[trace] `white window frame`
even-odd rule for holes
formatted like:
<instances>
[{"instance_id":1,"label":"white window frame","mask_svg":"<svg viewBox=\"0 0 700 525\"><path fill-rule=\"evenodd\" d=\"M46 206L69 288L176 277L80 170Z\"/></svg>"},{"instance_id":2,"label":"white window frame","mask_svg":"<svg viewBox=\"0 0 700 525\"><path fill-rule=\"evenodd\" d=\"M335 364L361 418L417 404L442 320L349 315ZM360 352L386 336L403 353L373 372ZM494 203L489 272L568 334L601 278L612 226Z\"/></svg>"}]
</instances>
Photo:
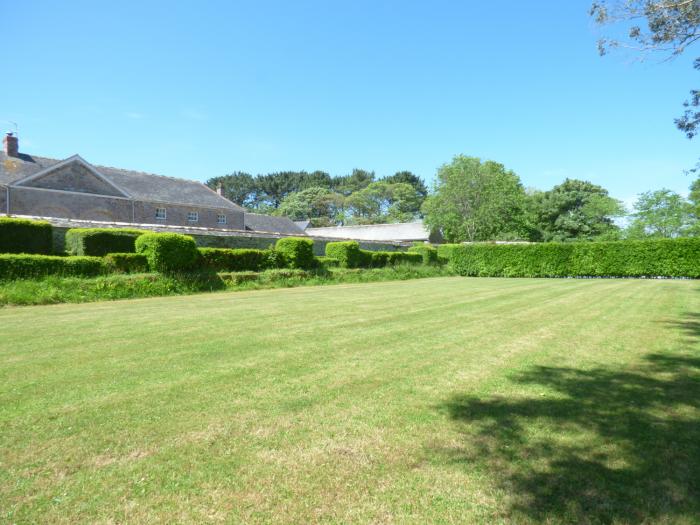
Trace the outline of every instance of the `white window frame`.
<instances>
[{"instance_id":1,"label":"white window frame","mask_svg":"<svg viewBox=\"0 0 700 525\"><path fill-rule=\"evenodd\" d=\"M155 210L155 219L160 220L166 220L167 218L167 209L163 207L157 207Z\"/></svg>"},{"instance_id":2,"label":"white window frame","mask_svg":"<svg viewBox=\"0 0 700 525\"><path fill-rule=\"evenodd\" d=\"M187 218L188 222L199 222L199 213L196 211L189 211L187 214Z\"/></svg>"},{"instance_id":3,"label":"white window frame","mask_svg":"<svg viewBox=\"0 0 700 525\"><path fill-rule=\"evenodd\" d=\"M227 216L224 214L217 214L217 224L227 225Z\"/></svg>"}]
</instances>

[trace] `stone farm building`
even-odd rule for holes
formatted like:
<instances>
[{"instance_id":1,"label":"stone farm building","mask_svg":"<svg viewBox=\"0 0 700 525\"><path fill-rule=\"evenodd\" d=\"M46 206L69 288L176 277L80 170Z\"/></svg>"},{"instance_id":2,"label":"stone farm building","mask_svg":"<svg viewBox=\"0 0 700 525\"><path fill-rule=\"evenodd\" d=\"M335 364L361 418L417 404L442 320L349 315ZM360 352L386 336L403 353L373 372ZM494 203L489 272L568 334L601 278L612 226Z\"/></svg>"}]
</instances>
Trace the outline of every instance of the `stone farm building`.
<instances>
[{"instance_id":1,"label":"stone farm building","mask_svg":"<svg viewBox=\"0 0 700 525\"><path fill-rule=\"evenodd\" d=\"M9 215L69 219L110 223L126 223L142 225L193 227L220 230L257 231L293 235L304 235L303 231L287 218L248 214L240 207L200 182L90 164L78 155L61 160L33 156L19 152L18 138L9 132L3 139L3 149L0 153L0 213Z\"/></svg>"}]
</instances>

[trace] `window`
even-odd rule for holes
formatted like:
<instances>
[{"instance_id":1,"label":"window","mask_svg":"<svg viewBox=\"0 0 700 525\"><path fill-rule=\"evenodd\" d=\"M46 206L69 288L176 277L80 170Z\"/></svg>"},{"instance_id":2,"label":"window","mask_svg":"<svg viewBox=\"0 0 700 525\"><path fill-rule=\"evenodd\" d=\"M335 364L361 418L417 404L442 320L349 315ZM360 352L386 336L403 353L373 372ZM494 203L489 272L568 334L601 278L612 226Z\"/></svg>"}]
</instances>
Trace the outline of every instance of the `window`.
<instances>
[{"instance_id":1,"label":"window","mask_svg":"<svg viewBox=\"0 0 700 525\"><path fill-rule=\"evenodd\" d=\"M227 224L227 219L226 215L222 214L218 214L217 217L217 223L220 224Z\"/></svg>"},{"instance_id":2,"label":"window","mask_svg":"<svg viewBox=\"0 0 700 525\"><path fill-rule=\"evenodd\" d=\"M162 219L162 220L166 219L166 208L156 208L155 214L155 218L158 219Z\"/></svg>"},{"instance_id":3,"label":"window","mask_svg":"<svg viewBox=\"0 0 700 525\"><path fill-rule=\"evenodd\" d=\"M198 212L194 211L190 211L192 212L188 212L187 216L187 220L190 222L198 222L199 218L199 216Z\"/></svg>"}]
</instances>

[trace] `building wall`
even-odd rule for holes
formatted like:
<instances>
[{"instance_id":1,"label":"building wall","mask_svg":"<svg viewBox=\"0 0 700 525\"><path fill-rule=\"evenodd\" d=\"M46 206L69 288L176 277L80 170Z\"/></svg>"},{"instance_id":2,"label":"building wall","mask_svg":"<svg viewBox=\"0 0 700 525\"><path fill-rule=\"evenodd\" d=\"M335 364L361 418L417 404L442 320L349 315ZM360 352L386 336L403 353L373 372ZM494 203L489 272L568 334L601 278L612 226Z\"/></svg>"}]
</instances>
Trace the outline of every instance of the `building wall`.
<instances>
[{"instance_id":1,"label":"building wall","mask_svg":"<svg viewBox=\"0 0 700 525\"><path fill-rule=\"evenodd\" d=\"M131 222L132 212L131 200L87 194L14 187L10 189L10 214L27 215L104 221Z\"/></svg>"},{"instance_id":2,"label":"building wall","mask_svg":"<svg viewBox=\"0 0 700 525\"><path fill-rule=\"evenodd\" d=\"M195 206L188 206L169 204L142 202L137 201L134 205L134 211L135 223L143 223L184 226L194 226L211 228L244 229L244 213L235 210L203 208ZM156 219L156 208L166 208L166 220ZM189 212L199 212L199 220L196 222L189 222L187 216ZM226 215L227 221L225 225L218 224L217 219L218 214Z\"/></svg>"},{"instance_id":3,"label":"building wall","mask_svg":"<svg viewBox=\"0 0 700 525\"><path fill-rule=\"evenodd\" d=\"M82 193L75 193L18 187L12 187L10 191L10 214L104 221L144 223L234 229L244 229L244 213L235 210L203 208L199 207L141 202L137 201L132 205L132 200ZM166 220L155 220L155 212L158 207L166 208ZM191 211L199 212L199 219L197 223L187 221L187 214ZM4 213L6 209L4 187L0 199L0 213ZM226 215L227 225L218 225L217 218L218 213Z\"/></svg>"},{"instance_id":4,"label":"building wall","mask_svg":"<svg viewBox=\"0 0 700 525\"><path fill-rule=\"evenodd\" d=\"M7 188L4 186L0 185L0 214L3 214L7 213L7 201L6 203Z\"/></svg>"}]
</instances>

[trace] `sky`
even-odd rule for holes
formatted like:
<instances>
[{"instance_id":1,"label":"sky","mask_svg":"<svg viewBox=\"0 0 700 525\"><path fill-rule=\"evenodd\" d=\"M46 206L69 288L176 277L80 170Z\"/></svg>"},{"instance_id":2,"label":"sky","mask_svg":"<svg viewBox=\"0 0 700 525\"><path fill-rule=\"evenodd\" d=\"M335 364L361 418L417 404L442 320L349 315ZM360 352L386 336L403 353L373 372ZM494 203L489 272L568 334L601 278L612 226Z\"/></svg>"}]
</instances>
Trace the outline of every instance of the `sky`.
<instances>
[{"instance_id":1,"label":"sky","mask_svg":"<svg viewBox=\"0 0 700 525\"><path fill-rule=\"evenodd\" d=\"M0 0L3 75L0 85L0 129L12 130L17 122L21 152L61 159L77 153L91 163L199 180L241 170L254 174L285 170L322 170L338 176L359 168L375 171L379 177L410 169L431 184L438 168L460 154L498 161L517 173L526 187L548 189L569 177L593 181L629 205L640 192L666 187L685 194L692 178L684 173L700 156L700 138L690 141L673 125L691 88L697 88L698 72L691 67L698 48L671 62L653 56L642 62L626 52L599 57L596 42L602 33L588 17L589 0L416 1L167 1L120 2Z\"/></svg>"}]
</instances>

